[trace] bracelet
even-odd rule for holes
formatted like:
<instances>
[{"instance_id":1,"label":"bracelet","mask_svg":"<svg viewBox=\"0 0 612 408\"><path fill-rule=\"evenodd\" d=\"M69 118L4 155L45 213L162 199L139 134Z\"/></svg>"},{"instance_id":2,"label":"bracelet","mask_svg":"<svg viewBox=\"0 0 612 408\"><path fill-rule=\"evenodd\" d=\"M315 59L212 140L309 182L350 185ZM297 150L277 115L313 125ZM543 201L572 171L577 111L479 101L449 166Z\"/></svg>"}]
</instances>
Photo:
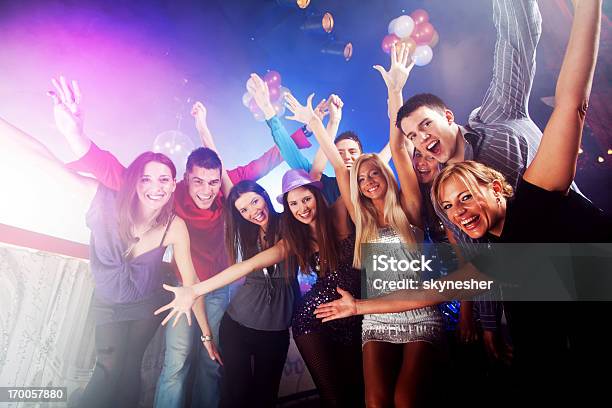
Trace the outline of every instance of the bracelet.
<instances>
[{"instance_id":1,"label":"bracelet","mask_svg":"<svg viewBox=\"0 0 612 408\"><path fill-rule=\"evenodd\" d=\"M304 134L307 138L311 137L313 134L313 132L308 129L308 125L303 125L302 128L302 130Z\"/></svg>"},{"instance_id":2,"label":"bracelet","mask_svg":"<svg viewBox=\"0 0 612 408\"><path fill-rule=\"evenodd\" d=\"M202 342L208 342L213 340L213 339L212 335L201 335L200 339L201 339Z\"/></svg>"}]
</instances>

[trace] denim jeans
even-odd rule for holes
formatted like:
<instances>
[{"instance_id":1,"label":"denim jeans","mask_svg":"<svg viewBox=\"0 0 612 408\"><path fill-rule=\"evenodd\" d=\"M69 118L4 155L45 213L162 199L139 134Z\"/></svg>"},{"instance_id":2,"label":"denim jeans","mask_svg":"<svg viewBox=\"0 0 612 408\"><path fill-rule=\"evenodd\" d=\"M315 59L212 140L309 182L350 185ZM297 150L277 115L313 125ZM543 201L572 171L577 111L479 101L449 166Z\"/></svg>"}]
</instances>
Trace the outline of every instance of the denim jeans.
<instances>
[{"instance_id":1,"label":"denim jeans","mask_svg":"<svg viewBox=\"0 0 612 408\"><path fill-rule=\"evenodd\" d=\"M192 397L192 407L203 408L218 408L220 393L221 368L217 361L212 361L200 340L201 331L195 320L191 327L183 317L176 327L172 327L170 322L165 331L166 348L163 368L157 384L154 406L156 408L183 408L186 397L186 384L192 361L196 363ZM206 313L215 344L219 349L219 326L229 302L229 287L223 287L205 296Z\"/></svg>"}]
</instances>

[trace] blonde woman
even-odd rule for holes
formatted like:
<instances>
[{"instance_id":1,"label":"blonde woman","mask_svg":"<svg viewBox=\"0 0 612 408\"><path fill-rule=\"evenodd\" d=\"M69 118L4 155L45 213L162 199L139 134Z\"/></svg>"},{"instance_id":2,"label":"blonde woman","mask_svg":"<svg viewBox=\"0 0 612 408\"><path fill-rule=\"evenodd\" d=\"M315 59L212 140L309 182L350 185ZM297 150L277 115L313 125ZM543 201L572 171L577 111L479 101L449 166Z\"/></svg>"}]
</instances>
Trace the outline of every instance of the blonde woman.
<instances>
[{"instance_id":1,"label":"blonde woman","mask_svg":"<svg viewBox=\"0 0 612 408\"><path fill-rule=\"evenodd\" d=\"M415 257L417 244L422 241L421 197L417 180L403 137L392 119L390 125L390 143L392 155L396 165L402 190L398 185L390 168L375 154L366 154L359 157L349 172L340 155L326 134L322 124L312 110L312 94L308 99L307 106L302 106L290 94L287 98L289 108L295 115L291 118L309 125L335 170L344 204L356 226L356 242L353 260L354 267L361 268L362 244L408 244L404 245L378 245L373 248L375 254L383 254L402 259ZM442 353L441 345L444 334L444 322L436 306L403 312L380 314L365 314L362 326L363 363L367 406L411 406L422 403L431 385ZM411 68L408 64L408 50L403 46L392 51L392 66L388 72L379 67L388 88L390 117L394 119L401 104L401 91ZM382 295L389 290L377 290L373 284L374 279L388 282L420 278L414 273L389 272L368 277L367 291L368 297Z\"/></svg>"}]
</instances>

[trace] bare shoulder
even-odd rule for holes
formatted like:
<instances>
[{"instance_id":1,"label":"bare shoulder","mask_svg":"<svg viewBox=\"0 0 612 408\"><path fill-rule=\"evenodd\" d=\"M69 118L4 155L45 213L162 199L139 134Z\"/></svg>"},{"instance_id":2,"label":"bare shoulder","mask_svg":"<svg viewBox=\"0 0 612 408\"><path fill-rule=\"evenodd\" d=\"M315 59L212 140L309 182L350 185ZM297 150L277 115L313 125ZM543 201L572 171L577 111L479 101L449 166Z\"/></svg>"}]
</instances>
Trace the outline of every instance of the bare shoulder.
<instances>
[{"instance_id":1,"label":"bare shoulder","mask_svg":"<svg viewBox=\"0 0 612 408\"><path fill-rule=\"evenodd\" d=\"M164 241L166 245L172 244L189 239L188 230L185 222L182 218L178 216L174 216L170 224Z\"/></svg>"}]
</instances>

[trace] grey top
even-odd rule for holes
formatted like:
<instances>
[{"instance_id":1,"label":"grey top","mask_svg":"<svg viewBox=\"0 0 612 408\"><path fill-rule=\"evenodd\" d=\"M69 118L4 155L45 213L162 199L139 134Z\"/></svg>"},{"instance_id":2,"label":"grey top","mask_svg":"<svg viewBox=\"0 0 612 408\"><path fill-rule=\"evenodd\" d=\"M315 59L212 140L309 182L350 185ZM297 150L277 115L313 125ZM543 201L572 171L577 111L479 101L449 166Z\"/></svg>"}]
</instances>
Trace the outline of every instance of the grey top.
<instances>
[{"instance_id":1,"label":"grey top","mask_svg":"<svg viewBox=\"0 0 612 408\"><path fill-rule=\"evenodd\" d=\"M96 325L116 321L146 319L153 316L153 311L167 303L171 298L161 285L167 280L161 263L165 250L162 244L167 231L167 227L159 246L134 258L125 258L126 245L119 236L115 192L100 185L86 216L87 226L91 229L90 248L90 267L95 282L94 299L92 304Z\"/></svg>"},{"instance_id":2,"label":"grey top","mask_svg":"<svg viewBox=\"0 0 612 408\"><path fill-rule=\"evenodd\" d=\"M244 283L233 296L227 309L227 313L233 320L246 327L258 330L271 331L286 330L290 325L295 303L299 296L299 287L297 282L295 270L289 270L289 279L286 278L286 261L273 266L253 272L247 276Z\"/></svg>"}]
</instances>

